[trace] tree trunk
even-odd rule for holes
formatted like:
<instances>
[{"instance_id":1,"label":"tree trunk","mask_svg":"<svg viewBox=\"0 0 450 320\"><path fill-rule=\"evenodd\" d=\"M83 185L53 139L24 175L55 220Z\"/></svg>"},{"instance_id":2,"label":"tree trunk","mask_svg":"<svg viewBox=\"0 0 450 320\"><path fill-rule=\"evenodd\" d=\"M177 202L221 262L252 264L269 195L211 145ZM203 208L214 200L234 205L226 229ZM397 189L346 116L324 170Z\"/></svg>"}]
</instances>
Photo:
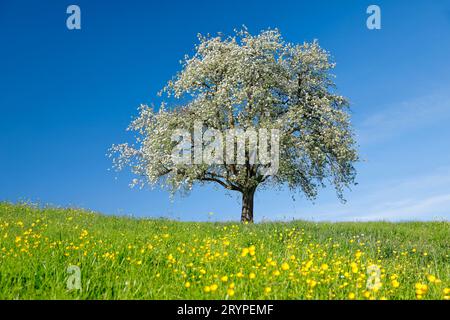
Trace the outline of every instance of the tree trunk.
<instances>
[{"instance_id":1,"label":"tree trunk","mask_svg":"<svg viewBox=\"0 0 450 320\"><path fill-rule=\"evenodd\" d=\"M241 222L246 222L253 223L253 210L254 198L255 190L245 190L242 194L242 205Z\"/></svg>"}]
</instances>

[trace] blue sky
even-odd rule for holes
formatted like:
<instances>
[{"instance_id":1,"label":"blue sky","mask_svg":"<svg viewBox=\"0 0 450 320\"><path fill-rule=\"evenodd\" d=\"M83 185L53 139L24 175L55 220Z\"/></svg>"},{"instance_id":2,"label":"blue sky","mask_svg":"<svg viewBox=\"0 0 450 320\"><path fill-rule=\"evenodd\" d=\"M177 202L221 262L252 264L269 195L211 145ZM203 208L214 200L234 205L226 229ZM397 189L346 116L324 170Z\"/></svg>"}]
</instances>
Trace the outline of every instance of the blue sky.
<instances>
[{"instance_id":1,"label":"blue sky","mask_svg":"<svg viewBox=\"0 0 450 320\"><path fill-rule=\"evenodd\" d=\"M214 220L240 219L240 199L212 186L198 188L188 197L170 199L165 191L129 189L130 174L110 172L111 162L105 155L112 144L128 141L133 137L125 129L141 103L159 102L156 94L180 67L179 60L192 52L197 33L231 33L234 28L245 25L254 33L269 27L278 27L287 41L296 42L318 40L323 47L331 52L337 64L336 70L338 90L352 102L352 117L358 138L360 154L364 161L358 164L358 185L346 193L347 204L340 204L331 188L324 189L313 205L300 195L293 197L285 191L264 190L255 195L255 219L368 220L431 220L450 219L450 2L444 1L315 1L173 1L3 1L0 6L0 200L14 201L29 200L43 204L83 207L110 214L127 214L189 220L206 220L210 211ZM81 30L67 30L66 25L66 7L75 3L81 7ZM372 3L381 7L382 30L366 29L366 9Z\"/></svg>"}]
</instances>

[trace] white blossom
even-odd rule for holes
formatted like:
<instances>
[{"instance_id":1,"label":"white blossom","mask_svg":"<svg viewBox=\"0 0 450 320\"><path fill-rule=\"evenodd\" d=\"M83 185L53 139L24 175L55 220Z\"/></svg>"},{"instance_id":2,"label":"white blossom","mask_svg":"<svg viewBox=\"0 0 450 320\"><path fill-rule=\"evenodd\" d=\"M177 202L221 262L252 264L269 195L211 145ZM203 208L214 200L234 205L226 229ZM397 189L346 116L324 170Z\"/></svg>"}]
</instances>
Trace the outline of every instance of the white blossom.
<instances>
[{"instance_id":1,"label":"white blossom","mask_svg":"<svg viewBox=\"0 0 450 320\"><path fill-rule=\"evenodd\" d=\"M175 101L173 105L162 104L158 111L146 105L140 107L138 116L130 125L129 129L137 132L136 145L121 144L113 146L111 150L116 168L120 170L127 166L140 178L132 184L163 185L171 191L190 191L195 183L215 182L230 190L241 192L243 196L243 220L253 220L253 195L257 188L263 185L285 185L294 190L301 190L309 199L314 199L319 188L329 181L335 188L340 199L344 189L354 183L355 174L354 163L358 159L349 116L347 99L337 93L331 71L335 66L328 53L319 46L318 42L295 44L285 42L277 30L266 30L255 36L244 29L227 38L221 35L210 37L199 36L194 56L183 59L182 70L159 92L167 96L169 101ZM275 175L267 176L260 173L262 164L226 164L206 163L186 165L172 162L171 154L174 146L172 135L176 129L193 129L195 120L203 122L205 127L221 131L232 129L279 129L279 168Z\"/></svg>"}]
</instances>

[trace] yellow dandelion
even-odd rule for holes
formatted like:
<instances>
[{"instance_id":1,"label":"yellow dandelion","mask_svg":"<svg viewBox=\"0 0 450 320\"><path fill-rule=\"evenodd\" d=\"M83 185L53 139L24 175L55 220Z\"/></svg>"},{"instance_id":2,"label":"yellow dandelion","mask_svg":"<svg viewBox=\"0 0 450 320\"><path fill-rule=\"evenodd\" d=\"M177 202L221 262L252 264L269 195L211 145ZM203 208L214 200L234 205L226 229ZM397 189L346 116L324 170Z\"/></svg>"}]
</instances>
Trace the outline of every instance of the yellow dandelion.
<instances>
[{"instance_id":1,"label":"yellow dandelion","mask_svg":"<svg viewBox=\"0 0 450 320\"><path fill-rule=\"evenodd\" d=\"M314 288L317 284L318 283L314 280L312 280L309 282L309 286L312 288Z\"/></svg>"},{"instance_id":2,"label":"yellow dandelion","mask_svg":"<svg viewBox=\"0 0 450 320\"><path fill-rule=\"evenodd\" d=\"M397 280L394 280L391 282L392 286L392 287L397 288L401 285L400 284Z\"/></svg>"},{"instance_id":3,"label":"yellow dandelion","mask_svg":"<svg viewBox=\"0 0 450 320\"><path fill-rule=\"evenodd\" d=\"M290 267L288 263L284 262L281 266L281 269L285 271L289 269Z\"/></svg>"},{"instance_id":4,"label":"yellow dandelion","mask_svg":"<svg viewBox=\"0 0 450 320\"><path fill-rule=\"evenodd\" d=\"M249 251L249 249L247 248L243 248L242 251L241 256L244 257L248 255Z\"/></svg>"}]
</instances>

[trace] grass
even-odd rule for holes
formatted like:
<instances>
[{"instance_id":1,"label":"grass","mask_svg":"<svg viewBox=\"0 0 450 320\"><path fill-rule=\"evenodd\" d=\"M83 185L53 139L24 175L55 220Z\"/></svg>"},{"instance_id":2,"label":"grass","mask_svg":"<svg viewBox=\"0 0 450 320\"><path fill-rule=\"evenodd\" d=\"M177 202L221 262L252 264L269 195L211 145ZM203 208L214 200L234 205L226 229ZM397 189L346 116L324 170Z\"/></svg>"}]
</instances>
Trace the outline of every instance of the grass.
<instances>
[{"instance_id":1,"label":"grass","mask_svg":"<svg viewBox=\"0 0 450 320\"><path fill-rule=\"evenodd\" d=\"M236 223L193 223L154 219L136 219L103 215L76 209L38 208L23 204L0 203L0 299L450 299L450 283L449 274L450 222L425 222L392 223L382 222L356 223L315 223L300 221L285 223L264 223L252 225L243 225ZM67 288L77 274L69 266L79 266L81 290Z\"/></svg>"}]
</instances>

